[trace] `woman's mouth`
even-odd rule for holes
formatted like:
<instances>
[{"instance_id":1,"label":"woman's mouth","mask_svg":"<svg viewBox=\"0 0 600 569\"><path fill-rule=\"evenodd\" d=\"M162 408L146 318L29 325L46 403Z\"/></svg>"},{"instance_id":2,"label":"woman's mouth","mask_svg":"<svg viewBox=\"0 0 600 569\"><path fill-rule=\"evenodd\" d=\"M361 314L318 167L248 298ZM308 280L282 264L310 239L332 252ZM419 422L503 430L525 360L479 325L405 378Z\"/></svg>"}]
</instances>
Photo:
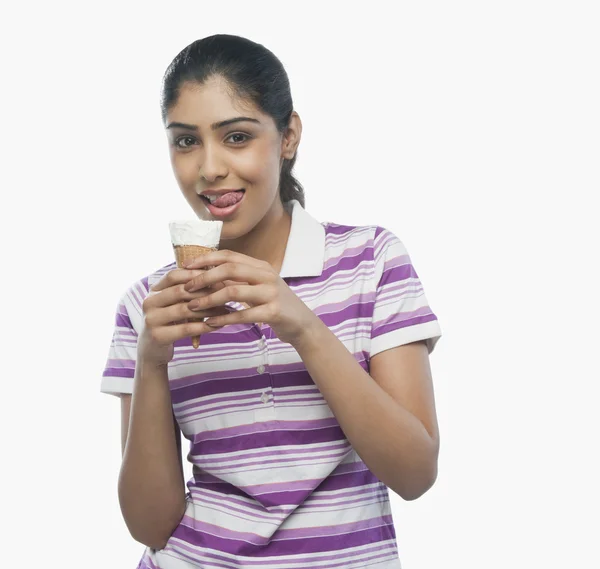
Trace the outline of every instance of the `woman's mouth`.
<instances>
[{"instance_id":1,"label":"woman's mouth","mask_svg":"<svg viewBox=\"0 0 600 569\"><path fill-rule=\"evenodd\" d=\"M227 192L208 194L209 195L200 194L200 198L205 204L210 213L215 217L221 218L229 216L239 208L245 197L245 189L235 190Z\"/></svg>"}]
</instances>

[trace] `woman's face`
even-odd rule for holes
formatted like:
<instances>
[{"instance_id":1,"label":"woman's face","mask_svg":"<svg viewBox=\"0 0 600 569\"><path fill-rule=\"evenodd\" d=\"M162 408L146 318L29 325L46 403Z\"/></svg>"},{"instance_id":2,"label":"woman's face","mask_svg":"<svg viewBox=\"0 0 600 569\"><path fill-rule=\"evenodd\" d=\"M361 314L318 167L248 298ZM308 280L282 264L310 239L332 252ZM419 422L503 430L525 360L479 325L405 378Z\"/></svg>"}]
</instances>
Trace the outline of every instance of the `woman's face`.
<instances>
[{"instance_id":1,"label":"woman's face","mask_svg":"<svg viewBox=\"0 0 600 569\"><path fill-rule=\"evenodd\" d=\"M178 99L168 112L166 122L172 167L179 186L189 204L201 220L223 220L222 240L236 239L250 232L264 220L267 225L269 217L275 219L283 209L279 195L279 177L283 158L293 158L299 139L299 133L279 134L273 119L259 110L253 103L235 97L221 77L210 79L202 85L189 83L183 85ZM221 195L227 190L235 191L231 202L243 197L230 213L230 208L214 209L206 198L208 194Z\"/></svg>"}]
</instances>

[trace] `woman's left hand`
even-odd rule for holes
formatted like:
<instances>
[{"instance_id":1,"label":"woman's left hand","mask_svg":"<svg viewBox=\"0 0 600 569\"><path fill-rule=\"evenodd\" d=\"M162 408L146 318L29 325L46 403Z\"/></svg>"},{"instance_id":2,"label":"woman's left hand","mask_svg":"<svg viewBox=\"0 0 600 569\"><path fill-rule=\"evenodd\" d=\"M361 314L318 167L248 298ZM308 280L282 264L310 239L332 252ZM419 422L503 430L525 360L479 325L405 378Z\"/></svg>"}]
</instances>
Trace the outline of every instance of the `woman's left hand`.
<instances>
[{"instance_id":1,"label":"woman's left hand","mask_svg":"<svg viewBox=\"0 0 600 569\"><path fill-rule=\"evenodd\" d=\"M184 287L189 293L223 282L224 287L209 295L188 302L189 310L206 310L212 307L219 307L230 301L234 301L247 304L249 308L222 316L212 317L206 320L206 324L216 327L241 323L267 323L281 341L295 345L310 335L311 329L321 321L290 288L269 263L230 250L220 250L197 258L184 266L188 269L201 269L208 266L214 267L189 281Z\"/></svg>"}]
</instances>

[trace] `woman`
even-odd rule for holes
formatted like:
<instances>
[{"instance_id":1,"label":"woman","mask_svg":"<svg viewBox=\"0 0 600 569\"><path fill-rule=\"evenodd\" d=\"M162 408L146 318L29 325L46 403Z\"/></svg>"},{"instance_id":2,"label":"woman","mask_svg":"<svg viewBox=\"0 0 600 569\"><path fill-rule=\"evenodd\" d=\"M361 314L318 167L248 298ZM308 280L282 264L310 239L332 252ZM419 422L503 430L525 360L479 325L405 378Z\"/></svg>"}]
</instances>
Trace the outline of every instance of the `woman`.
<instances>
[{"instance_id":1,"label":"woman","mask_svg":"<svg viewBox=\"0 0 600 569\"><path fill-rule=\"evenodd\" d=\"M304 192L292 173L303 125L293 107L287 75L278 59L264 47L240 37L220 35L193 42L176 57L164 75L162 114L170 146L171 162L179 187L197 217L223 220L220 250L178 270L173 262L131 286L119 303L113 340L102 382L102 391L121 395L123 460L119 481L119 497L123 515L132 536L147 547L138 568L188 569L202 567L400 567L387 488L412 501L428 490L436 478L439 440L428 355L442 333L402 242L384 227L352 227L315 221L304 209ZM193 475L185 490L181 461L180 432L189 440ZM199 350L192 349L190 336L201 335Z\"/></svg>"}]
</instances>

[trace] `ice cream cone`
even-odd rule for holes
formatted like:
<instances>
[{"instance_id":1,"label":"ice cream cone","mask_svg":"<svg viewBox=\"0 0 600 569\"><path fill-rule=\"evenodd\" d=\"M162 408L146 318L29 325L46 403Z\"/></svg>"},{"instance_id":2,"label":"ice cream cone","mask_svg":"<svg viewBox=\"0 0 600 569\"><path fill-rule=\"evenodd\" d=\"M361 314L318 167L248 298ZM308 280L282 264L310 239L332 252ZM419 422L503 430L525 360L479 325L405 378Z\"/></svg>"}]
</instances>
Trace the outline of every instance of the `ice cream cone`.
<instances>
[{"instance_id":1,"label":"ice cream cone","mask_svg":"<svg viewBox=\"0 0 600 569\"><path fill-rule=\"evenodd\" d=\"M175 254L177 265L179 268L183 268L183 264L200 256L217 250L216 248L212 248L195 245L182 245L180 246L173 246ZM199 347L200 336L192 336L192 345L195 350ZM213 268L211 267L206 267L206 269Z\"/></svg>"},{"instance_id":2,"label":"ice cream cone","mask_svg":"<svg viewBox=\"0 0 600 569\"><path fill-rule=\"evenodd\" d=\"M217 250L222 226L222 222L218 221L210 221L195 220L191 221L170 222L171 239L178 268L183 268L183 264L198 257ZM199 336L192 336L192 345L195 350L199 347L200 340ZM209 269L213 267L205 267L205 269Z\"/></svg>"},{"instance_id":3,"label":"ice cream cone","mask_svg":"<svg viewBox=\"0 0 600 569\"><path fill-rule=\"evenodd\" d=\"M175 254L177 265L179 268L183 268L183 264L198 257L217 250L217 248L213 248L194 245L181 245L179 246L173 246Z\"/></svg>"}]
</instances>

